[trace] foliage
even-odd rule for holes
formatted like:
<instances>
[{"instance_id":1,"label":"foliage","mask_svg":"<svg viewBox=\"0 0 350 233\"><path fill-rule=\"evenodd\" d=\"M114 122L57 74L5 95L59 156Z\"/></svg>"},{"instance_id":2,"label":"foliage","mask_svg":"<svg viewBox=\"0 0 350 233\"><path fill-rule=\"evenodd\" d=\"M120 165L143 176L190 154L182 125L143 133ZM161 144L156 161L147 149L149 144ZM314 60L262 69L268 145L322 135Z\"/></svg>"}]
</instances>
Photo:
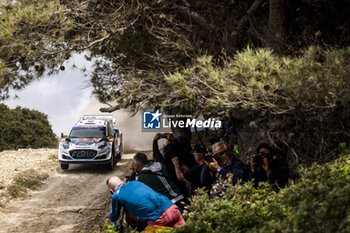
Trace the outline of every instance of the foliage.
<instances>
[{"instance_id":1,"label":"foliage","mask_svg":"<svg viewBox=\"0 0 350 233\"><path fill-rule=\"evenodd\" d=\"M350 133L349 129L350 123L350 76L350 48L335 50L324 50L317 47L310 47L299 56L293 57L282 57L274 55L270 50L262 49L254 50L249 48L237 54L234 59L227 61L224 67L215 65L212 57L205 56L200 58L195 65L182 71L171 74L166 77L167 82L173 92L164 102L165 106L179 106L193 112L203 109L209 109L212 115L229 114L238 125L243 121L250 122L251 126L262 131L272 144L289 148L288 157L293 168L298 164L310 165L314 162L324 162L334 158L338 150L338 142L348 140Z\"/></svg>"},{"instance_id":2,"label":"foliage","mask_svg":"<svg viewBox=\"0 0 350 233\"><path fill-rule=\"evenodd\" d=\"M38 111L25 108L18 107L14 109L9 109L5 104L0 104L0 123L0 151L5 150L11 149L26 148L31 148L54 147L57 145L57 139L51 128L51 126L48 120L46 115Z\"/></svg>"},{"instance_id":3,"label":"foliage","mask_svg":"<svg viewBox=\"0 0 350 233\"><path fill-rule=\"evenodd\" d=\"M56 154L50 154L49 156L49 160L54 161L52 162L57 162L58 160L58 155Z\"/></svg>"},{"instance_id":4,"label":"foliage","mask_svg":"<svg viewBox=\"0 0 350 233\"><path fill-rule=\"evenodd\" d=\"M73 25L64 16L59 14L64 9L59 5L58 1L42 0L29 1L25 0L21 1L0 1L0 76L0 99L7 98L9 89L21 89L34 79L42 76L46 69L51 73L55 72L60 69L60 64L66 59L69 49L64 41L73 29Z\"/></svg>"},{"instance_id":5,"label":"foliage","mask_svg":"<svg viewBox=\"0 0 350 233\"><path fill-rule=\"evenodd\" d=\"M350 40L349 21L349 2L345 0L335 1L326 1L320 0L306 1L302 0L292 1L280 8L273 9L269 1L255 0L221 1L175 0L113 1L77 0L7 1L3 0L1 5L0 38L0 75L3 79L0 83L1 96L6 98L9 88L22 88L33 79L41 76L45 70L52 73L65 68L61 66L63 61L69 58L72 52L90 51L87 59L95 59L95 69L91 76L94 91L101 102L118 101L125 107L137 107L141 104L159 104L171 91L164 79L164 74L172 73L190 66L199 58L205 55L212 56L218 65L228 58L232 58L235 52L250 45L254 47L266 47L274 11L278 10L283 17L275 20L285 28L286 39L281 40L285 45L284 53L297 54L299 49L314 44L341 47L347 46ZM249 11L258 2L254 15ZM239 32L238 44L236 38L237 32Z\"/></svg>"},{"instance_id":6,"label":"foliage","mask_svg":"<svg viewBox=\"0 0 350 233\"><path fill-rule=\"evenodd\" d=\"M103 230L102 232L98 231L93 231L93 233L112 233L119 232L116 227L116 226L113 225L108 223L108 222L107 220L103 226ZM86 233L86 231L81 231L78 233Z\"/></svg>"},{"instance_id":7,"label":"foliage","mask_svg":"<svg viewBox=\"0 0 350 233\"><path fill-rule=\"evenodd\" d=\"M292 232L349 232L350 228L350 154L348 154L334 162L323 165L314 165L310 168L303 171L303 175L300 181L276 192L267 184L263 184L257 189L250 183L235 186L226 191L223 198L216 198L209 200L207 195L203 190L199 191L192 201L187 213L187 220L185 225L174 230L174 232Z\"/></svg>"},{"instance_id":8,"label":"foliage","mask_svg":"<svg viewBox=\"0 0 350 233\"><path fill-rule=\"evenodd\" d=\"M45 173L43 174L39 173L33 169L30 169L23 172L17 174L13 179L12 184L10 184L7 188L8 193L13 197L17 197L26 193L28 189L34 190L35 189L41 185L43 180L45 180L48 176L49 175Z\"/></svg>"},{"instance_id":9,"label":"foliage","mask_svg":"<svg viewBox=\"0 0 350 233\"><path fill-rule=\"evenodd\" d=\"M210 110L212 115L222 115L227 112L237 119L245 119L254 127L262 130L266 138L279 147L289 148L288 155L292 168L301 163L309 165L315 161L326 161L335 158L338 142L348 140L349 136L349 44L350 40L349 19L349 1L300 0L292 1L263 0L213 1L184 0L104 1L53 0L33 1L22 0L18 1L2 1L0 27L0 97L8 98L8 89L21 89L34 79L42 76L45 72L53 73L65 68L61 65L74 52L87 51L86 59L95 61L94 71L89 75L95 94L101 102L115 105L102 111L113 111L121 107L137 109L145 107L175 109L180 113L200 114L204 110ZM284 34L278 42L284 49L276 49L269 39ZM286 3L276 8L275 2ZM254 13L250 11L255 4L256 8ZM280 25L284 30L275 31Z\"/></svg>"},{"instance_id":10,"label":"foliage","mask_svg":"<svg viewBox=\"0 0 350 233\"><path fill-rule=\"evenodd\" d=\"M116 232L116 227L107 223L105 223L103 227L103 233L112 233Z\"/></svg>"}]
</instances>

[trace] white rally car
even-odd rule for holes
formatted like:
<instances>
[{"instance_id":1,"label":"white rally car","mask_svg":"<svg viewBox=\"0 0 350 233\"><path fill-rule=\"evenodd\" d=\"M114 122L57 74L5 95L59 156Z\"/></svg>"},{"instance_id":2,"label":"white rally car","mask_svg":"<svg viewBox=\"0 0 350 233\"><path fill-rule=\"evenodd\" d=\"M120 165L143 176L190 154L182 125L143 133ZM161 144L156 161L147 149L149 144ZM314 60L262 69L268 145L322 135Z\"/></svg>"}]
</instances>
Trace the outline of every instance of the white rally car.
<instances>
[{"instance_id":1,"label":"white rally car","mask_svg":"<svg viewBox=\"0 0 350 233\"><path fill-rule=\"evenodd\" d=\"M108 115L86 115L78 121L72 129L68 137L62 138L59 144L58 157L60 165L63 170L67 170L69 168L69 164L80 164L84 163L105 164L109 169L113 169L116 163L121 159L122 151L122 133L115 128L115 117Z\"/></svg>"}]
</instances>

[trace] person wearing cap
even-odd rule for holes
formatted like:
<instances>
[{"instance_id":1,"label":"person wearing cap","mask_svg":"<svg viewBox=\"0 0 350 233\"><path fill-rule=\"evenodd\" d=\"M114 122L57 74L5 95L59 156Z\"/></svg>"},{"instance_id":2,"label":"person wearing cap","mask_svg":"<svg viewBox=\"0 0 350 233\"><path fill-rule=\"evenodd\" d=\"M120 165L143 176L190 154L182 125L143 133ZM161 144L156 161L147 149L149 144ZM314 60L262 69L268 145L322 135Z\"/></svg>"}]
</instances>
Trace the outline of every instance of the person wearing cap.
<instances>
[{"instance_id":1,"label":"person wearing cap","mask_svg":"<svg viewBox=\"0 0 350 233\"><path fill-rule=\"evenodd\" d=\"M176 227L185 224L185 222L177 206L172 203L167 197L155 191L142 182L136 181L132 181L125 183L116 176L112 176L107 181L108 188L113 194L111 202L110 218L112 222L116 222L119 217L122 205L131 214L138 217L141 220L146 220L148 225L154 225Z\"/></svg>"}]
</instances>

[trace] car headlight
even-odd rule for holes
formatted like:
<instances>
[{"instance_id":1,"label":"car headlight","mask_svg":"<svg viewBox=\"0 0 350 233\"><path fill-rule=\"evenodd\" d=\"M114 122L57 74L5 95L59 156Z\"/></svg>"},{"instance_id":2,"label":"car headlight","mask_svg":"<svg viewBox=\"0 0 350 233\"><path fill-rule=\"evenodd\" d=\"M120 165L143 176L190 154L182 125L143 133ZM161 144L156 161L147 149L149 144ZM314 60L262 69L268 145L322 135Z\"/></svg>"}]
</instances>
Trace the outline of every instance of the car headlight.
<instances>
[{"instance_id":1,"label":"car headlight","mask_svg":"<svg viewBox=\"0 0 350 233\"><path fill-rule=\"evenodd\" d=\"M101 141L103 142L98 143L97 147L98 145L98 149L102 149L107 146L107 145L106 141Z\"/></svg>"},{"instance_id":2,"label":"car headlight","mask_svg":"<svg viewBox=\"0 0 350 233\"><path fill-rule=\"evenodd\" d=\"M63 149L65 149L65 150L69 149L69 144L66 140L62 145Z\"/></svg>"}]
</instances>

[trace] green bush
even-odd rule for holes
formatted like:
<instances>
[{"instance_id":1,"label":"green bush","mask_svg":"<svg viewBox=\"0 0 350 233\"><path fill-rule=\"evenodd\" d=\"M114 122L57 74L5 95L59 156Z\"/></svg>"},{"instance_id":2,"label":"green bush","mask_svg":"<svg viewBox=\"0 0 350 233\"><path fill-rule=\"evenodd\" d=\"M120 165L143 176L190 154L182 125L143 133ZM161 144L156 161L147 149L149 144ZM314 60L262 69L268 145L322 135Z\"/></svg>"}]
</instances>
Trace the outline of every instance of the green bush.
<instances>
[{"instance_id":1,"label":"green bush","mask_svg":"<svg viewBox=\"0 0 350 233\"><path fill-rule=\"evenodd\" d=\"M174 232L270 232L350 232L350 154L344 156L332 163L328 163L324 165L314 165L310 168L302 171L302 178L298 183L289 185L289 186L277 192L268 184L263 184L257 189L250 183L243 184L228 188L222 199L216 198L209 200L205 192L201 191L194 197L186 215L187 221L185 225L174 230Z\"/></svg>"},{"instance_id":2,"label":"green bush","mask_svg":"<svg viewBox=\"0 0 350 233\"><path fill-rule=\"evenodd\" d=\"M30 110L26 108L22 108L18 107L14 109L9 109L5 104L0 104L0 147L0 151L8 149L29 148L56 147L57 143L57 139L45 114L35 110Z\"/></svg>"}]
</instances>

